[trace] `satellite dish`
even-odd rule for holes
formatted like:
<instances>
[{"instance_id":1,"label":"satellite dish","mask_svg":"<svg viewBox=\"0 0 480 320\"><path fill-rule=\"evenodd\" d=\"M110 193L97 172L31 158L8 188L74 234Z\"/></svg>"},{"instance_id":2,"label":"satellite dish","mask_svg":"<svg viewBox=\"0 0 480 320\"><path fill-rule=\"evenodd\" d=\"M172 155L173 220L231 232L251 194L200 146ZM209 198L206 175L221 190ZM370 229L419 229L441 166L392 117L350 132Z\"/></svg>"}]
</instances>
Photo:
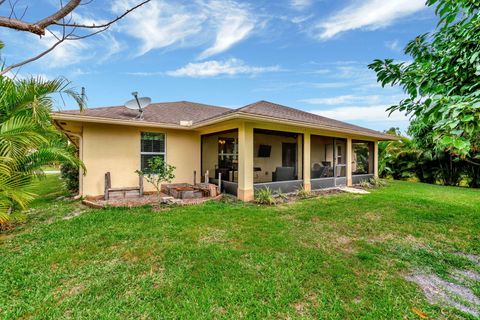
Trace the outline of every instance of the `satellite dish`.
<instances>
[{"instance_id":1,"label":"satellite dish","mask_svg":"<svg viewBox=\"0 0 480 320\"><path fill-rule=\"evenodd\" d=\"M133 110L137 110L139 111L139 115L137 115L136 119L143 119L143 114L144 110L143 109L148 106L151 102L151 98L147 97L138 97L138 92L132 92L132 94L135 98L126 102L124 107L126 107Z\"/></svg>"}]
</instances>

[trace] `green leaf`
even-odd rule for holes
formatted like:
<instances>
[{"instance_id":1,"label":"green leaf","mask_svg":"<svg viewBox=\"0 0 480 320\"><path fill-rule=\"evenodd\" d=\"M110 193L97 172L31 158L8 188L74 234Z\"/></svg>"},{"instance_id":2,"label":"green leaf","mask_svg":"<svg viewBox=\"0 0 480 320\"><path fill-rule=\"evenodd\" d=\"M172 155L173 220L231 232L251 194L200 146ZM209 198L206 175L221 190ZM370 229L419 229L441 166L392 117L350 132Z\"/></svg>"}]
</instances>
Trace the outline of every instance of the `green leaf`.
<instances>
[{"instance_id":1,"label":"green leaf","mask_svg":"<svg viewBox=\"0 0 480 320\"><path fill-rule=\"evenodd\" d=\"M470 60L470 64L473 64L477 59L480 53L480 51L475 52L471 57Z\"/></svg>"},{"instance_id":2,"label":"green leaf","mask_svg":"<svg viewBox=\"0 0 480 320\"><path fill-rule=\"evenodd\" d=\"M453 138L449 136L444 136L441 141L443 143L441 144L448 145L452 145L453 143Z\"/></svg>"},{"instance_id":3,"label":"green leaf","mask_svg":"<svg viewBox=\"0 0 480 320\"><path fill-rule=\"evenodd\" d=\"M456 128L459 124L460 122L459 120L455 120L452 122L448 123L449 127L452 129Z\"/></svg>"}]
</instances>

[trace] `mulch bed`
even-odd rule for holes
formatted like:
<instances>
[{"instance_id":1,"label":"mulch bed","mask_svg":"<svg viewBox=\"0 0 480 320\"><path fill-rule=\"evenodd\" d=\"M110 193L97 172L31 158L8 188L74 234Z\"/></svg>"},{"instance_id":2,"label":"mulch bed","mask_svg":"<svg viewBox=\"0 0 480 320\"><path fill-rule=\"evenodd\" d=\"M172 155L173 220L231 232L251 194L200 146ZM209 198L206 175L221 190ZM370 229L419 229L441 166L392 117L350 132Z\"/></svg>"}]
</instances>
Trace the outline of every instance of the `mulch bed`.
<instances>
[{"instance_id":1,"label":"mulch bed","mask_svg":"<svg viewBox=\"0 0 480 320\"><path fill-rule=\"evenodd\" d=\"M122 198L105 200L101 199L95 200L83 200L83 204L93 208L116 207L126 207L130 208L150 205L156 208L166 207L167 205L160 204L156 194L149 195L144 195L143 197L135 198ZM223 195L221 194L216 197L208 197L188 199L175 199L176 201L175 205L180 205L180 206L200 204L210 200L220 200ZM337 188L325 188L327 189L316 190L311 192L311 196L307 198L314 198L319 196L332 195L344 192ZM289 193L282 196L275 196L276 204L291 203L301 200L295 193ZM169 195L161 193L161 196L164 197Z\"/></svg>"},{"instance_id":2,"label":"mulch bed","mask_svg":"<svg viewBox=\"0 0 480 320\"><path fill-rule=\"evenodd\" d=\"M145 195L141 197L133 198L122 198L105 200L101 199L97 200L84 200L83 203L88 206L95 208L114 207L129 207L127 208L138 207L148 205L156 206L160 206L160 202L157 194L152 194L150 195ZM211 200L218 200L221 196L216 197L208 197L189 199L176 199L175 205L193 205L202 203ZM161 194L162 197L166 197L169 195Z\"/></svg>"}]
</instances>

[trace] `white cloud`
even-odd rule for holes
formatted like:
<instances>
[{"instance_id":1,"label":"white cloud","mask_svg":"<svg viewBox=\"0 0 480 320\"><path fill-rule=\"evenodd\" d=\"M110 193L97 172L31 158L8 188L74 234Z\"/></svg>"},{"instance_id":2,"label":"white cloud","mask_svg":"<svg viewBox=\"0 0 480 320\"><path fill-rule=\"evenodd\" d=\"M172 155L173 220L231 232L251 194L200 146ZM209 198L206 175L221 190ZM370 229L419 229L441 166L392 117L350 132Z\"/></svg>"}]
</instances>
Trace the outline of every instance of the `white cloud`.
<instances>
[{"instance_id":1,"label":"white cloud","mask_svg":"<svg viewBox=\"0 0 480 320\"><path fill-rule=\"evenodd\" d=\"M290 6L297 10L303 10L309 7L313 2L313 0L290 0Z\"/></svg>"},{"instance_id":2,"label":"white cloud","mask_svg":"<svg viewBox=\"0 0 480 320\"><path fill-rule=\"evenodd\" d=\"M296 16L290 19L290 23L291 22L295 24L300 24L309 20L315 15L311 14L310 15L302 16Z\"/></svg>"},{"instance_id":3,"label":"white cloud","mask_svg":"<svg viewBox=\"0 0 480 320\"><path fill-rule=\"evenodd\" d=\"M348 87L350 84L346 82L325 82L321 83L315 83L314 82L313 87L320 89L328 89L341 88Z\"/></svg>"},{"instance_id":4,"label":"white cloud","mask_svg":"<svg viewBox=\"0 0 480 320\"><path fill-rule=\"evenodd\" d=\"M198 57L203 59L227 50L250 35L255 26L254 14L247 7L232 0L225 1L217 0L200 0L189 2L179 2L163 0L154 0L132 12L118 23L115 29L141 41L140 46L135 55L140 56L152 50L173 47L195 47L209 45ZM132 0L118 0L113 6L112 10L118 15L136 3Z\"/></svg>"},{"instance_id":5,"label":"white cloud","mask_svg":"<svg viewBox=\"0 0 480 320\"><path fill-rule=\"evenodd\" d=\"M359 29L363 29L374 30L389 25L398 19L409 15L425 8L425 0L370 0L358 1L335 13L327 19L317 24L314 29L315 37L324 40L329 39L343 32Z\"/></svg>"},{"instance_id":6,"label":"white cloud","mask_svg":"<svg viewBox=\"0 0 480 320\"><path fill-rule=\"evenodd\" d=\"M232 1L211 1L207 6L208 10L212 12L216 26L217 32L214 44L199 55L199 59L204 59L227 50L237 43L246 38L252 31L255 25L255 21L251 18L252 14L243 6L241 6Z\"/></svg>"},{"instance_id":7,"label":"white cloud","mask_svg":"<svg viewBox=\"0 0 480 320\"><path fill-rule=\"evenodd\" d=\"M133 11L117 24L117 30L135 38L139 39L141 43L135 55L140 56L154 49L164 48L169 46L185 44L187 40L200 33L202 29L202 24L207 20L207 16L194 6L189 6L177 4L170 4L165 1L157 0L159 1L152 1ZM128 0L119 0L113 6L113 11L119 14L134 5L134 1Z\"/></svg>"},{"instance_id":8,"label":"white cloud","mask_svg":"<svg viewBox=\"0 0 480 320\"><path fill-rule=\"evenodd\" d=\"M381 97L377 95L363 96L345 95L333 97L325 98L316 98L304 99L300 101L308 104L331 105L336 105L357 103L369 103L367 104L378 103L381 99Z\"/></svg>"},{"instance_id":9,"label":"white cloud","mask_svg":"<svg viewBox=\"0 0 480 320\"><path fill-rule=\"evenodd\" d=\"M398 40L395 40L391 41L387 41L385 44L386 47L391 50L397 52L401 52L402 50L401 46Z\"/></svg>"},{"instance_id":10,"label":"white cloud","mask_svg":"<svg viewBox=\"0 0 480 320\"><path fill-rule=\"evenodd\" d=\"M106 61L113 55L119 52L123 49L123 45L109 32L103 32L94 36L78 40L66 40L57 46L40 60L43 67L47 69L68 67L74 65L93 59L95 63L101 63ZM58 42L62 37L62 33L59 29L55 29L41 37L29 34L25 35L25 46L21 46L26 49L22 54L28 55L28 57L34 56L50 48ZM84 24L88 25L105 23L107 20L95 19L76 13L72 13L72 23ZM93 31L78 31L77 36L85 35Z\"/></svg>"},{"instance_id":11,"label":"white cloud","mask_svg":"<svg viewBox=\"0 0 480 320\"><path fill-rule=\"evenodd\" d=\"M91 43L87 39L82 40L75 40L65 41L57 46L56 48L45 56L42 61L50 68L64 67L78 63L92 58L95 54L92 50ZM57 40L52 34L47 33L41 38L32 35L36 47L44 48L41 50L46 50L55 44ZM60 34L55 34L60 38Z\"/></svg>"},{"instance_id":12,"label":"white cloud","mask_svg":"<svg viewBox=\"0 0 480 320\"><path fill-rule=\"evenodd\" d=\"M176 70L166 72L167 75L177 77L213 77L221 75L227 75L248 74L253 75L268 72L273 72L282 70L279 66L274 66L262 67L246 65L243 61L233 58L225 61L220 61L212 60L199 63L190 63L183 67Z\"/></svg>"},{"instance_id":13,"label":"white cloud","mask_svg":"<svg viewBox=\"0 0 480 320\"><path fill-rule=\"evenodd\" d=\"M162 72L126 72L127 75L137 76L144 77L155 76L159 76L165 74Z\"/></svg>"},{"instance_id":14,"label":"white cloud","mask_svg":"<svg viewBox=\"0 0 480 320\"><path fill-rule=\"evenodd\" d=\"M389 117L389 112L386 111L390 105L374 105L372 106L356 106L340 107L331 109L323 110L315 110L310 112L326 117L342 121L354 121L377 122L397 122L408 121L408 118L402 113L398 112L394 112Z\"/></svg>"}]
</instances>

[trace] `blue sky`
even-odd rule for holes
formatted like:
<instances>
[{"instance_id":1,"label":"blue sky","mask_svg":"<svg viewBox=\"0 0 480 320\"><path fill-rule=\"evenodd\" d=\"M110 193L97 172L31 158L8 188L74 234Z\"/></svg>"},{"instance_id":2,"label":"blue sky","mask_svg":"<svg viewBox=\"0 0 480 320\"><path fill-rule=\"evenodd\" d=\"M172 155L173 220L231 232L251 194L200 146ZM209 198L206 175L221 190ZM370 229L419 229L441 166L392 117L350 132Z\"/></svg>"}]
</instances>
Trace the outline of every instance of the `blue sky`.
<instances>
[{"instance_id":1,"label":"blue sky","mask_svg":"<svg viewBox=\"0 0 480 320\"><path fill-rule=\"evenodd\" d=\"M17 70L19 76L38 75L49 78L65 76L77 87L86 87L89 107L119 105L130 99L132 90L157 102L185 100L230 107L238 107L260 100L267 100L379 130L395 126L405 130L409 123L403 115L395 114L388 118L385 108L403 98L400 88L382 88L376 82L375 74L366 67L374 58L389 58L408 61L401 51L406 43L417 35L435 29L436 20L432 9L424 7L424 0L289 0L267 1L199 0L189 1L153 0L149 4L134 12L105 33L85 40L65 43L44 58ZM0 38L7 44L1 55L8 65L33 55L53 42L53 36L48 35L42 39L28 34L0 29ZM140 0L95 0L90 5L82 7L72 19L77 22L100 21L113 17ZM17 10L29 3L25 19L32 20L50 14L58 5L58 0L18 1ZM0 9L0 14L5 15L9 8L5 4ZM74 108L69 102L66 108Z\"/></svg>"}]
</instances>

